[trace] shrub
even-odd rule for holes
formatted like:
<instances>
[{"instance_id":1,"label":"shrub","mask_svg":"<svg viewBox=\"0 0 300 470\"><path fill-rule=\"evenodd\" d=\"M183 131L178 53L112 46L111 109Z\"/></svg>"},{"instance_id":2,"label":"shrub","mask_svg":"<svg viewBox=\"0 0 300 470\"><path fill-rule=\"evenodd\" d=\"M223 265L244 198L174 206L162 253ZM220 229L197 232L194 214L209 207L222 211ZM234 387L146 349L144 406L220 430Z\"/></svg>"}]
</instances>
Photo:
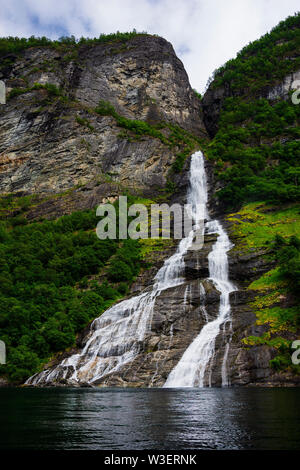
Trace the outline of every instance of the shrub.
<instances>
[{"instance_id":1,"label":"shrub","mask_svg":"<svg viewBox=\"0 0 300 470\"><path fill-rule=\"evenodd\" d=\"M126 240L121 244L115 240L98 240L94 230L98 221L94 210L73 213L50 221L30 222L25 225L22 215L0 223L0 339L6 342L8 353L8 363L0 368L0 373L7 375L10 380L20 382L39 370L52 354L74 345L76 334L93 319L97 317L117 299L127 292L127 286L139 269L139 260L140 244L134 240ZM90 277L98 274L106 264L111 266L109 277L115 283L123 282L116 288L106 281L99 285L98 281L89 281ZM10 207L23 203L21 199L10 197L1 203Z\"/></svg>"}]
</instances>

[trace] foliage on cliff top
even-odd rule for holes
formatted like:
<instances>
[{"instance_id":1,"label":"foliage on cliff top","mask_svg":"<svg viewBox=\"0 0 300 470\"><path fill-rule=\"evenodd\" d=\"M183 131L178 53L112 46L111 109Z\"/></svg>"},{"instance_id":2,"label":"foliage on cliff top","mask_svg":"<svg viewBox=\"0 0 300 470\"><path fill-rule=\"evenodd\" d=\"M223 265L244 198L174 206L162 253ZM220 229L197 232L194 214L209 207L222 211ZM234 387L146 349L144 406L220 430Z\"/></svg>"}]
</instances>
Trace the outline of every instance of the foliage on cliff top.
<instances>
[{"instance_id":1,"label":"foliage on cliff top","mask_svg":"<svg viewBox=\"0 0 300 470\"><path fill-rule=\"evenodd\" d=\"M283 21L269 33L245 47L237 56L215 72L213 81L210 86L212 90L219 87L225 87L227 97L222 104L218 124L218 130L207 150L207 154L216 164L216 174L224 188L217 195L227 208L238 208L243 202L265 200L278 203L298 200L300 196L299 182L300 172L300 105L293 104L290 98L265 99L268 95L268 88L282 82L285 76L291 72L300 69L300 13Z\"/></svg>"},{"instance_id":2,"label":"foliage on cliff top","mask_svg":"<svg viewBox=\"0 0 300 470\"><path fill-rule=\"evenodd\" d=\"M212 87L218 87L226 84L233 90L239 89L254 92L271 83L282 80L287 74L299 68L300 64L299 50L300 44L300 13L298 12L293 16L289 16L286 20L282 21L268 33L259 39L249 44L240 51L235 59L229 60L226 64L215 71L211 80L213 80Z\"/></svg>"},{"instance_id":3,"label":"foliage on cliff top","mask_svg":"<svg viewBox=\"0 0 300 470\"><path fill-rule=\"evenodd\" d=\"M149 34L145 32L138 32L134 30L131 32L125 32L123 33L119 32L108 34L102 34L97 38L83 38L77 39L73 36L68 37L64 36L56 40L51 40L44 36L42 37L38 37L32 36L28 38L24 38L12 37L12 36L0 38L0 57L10 54L17 54L31 47L50 47L58 49L64 46L80 46L86 44L90 45L97 44L104 44L108 43L121 42L123 43L137 36L146 36Z\"/></svg>"}]
</instances>

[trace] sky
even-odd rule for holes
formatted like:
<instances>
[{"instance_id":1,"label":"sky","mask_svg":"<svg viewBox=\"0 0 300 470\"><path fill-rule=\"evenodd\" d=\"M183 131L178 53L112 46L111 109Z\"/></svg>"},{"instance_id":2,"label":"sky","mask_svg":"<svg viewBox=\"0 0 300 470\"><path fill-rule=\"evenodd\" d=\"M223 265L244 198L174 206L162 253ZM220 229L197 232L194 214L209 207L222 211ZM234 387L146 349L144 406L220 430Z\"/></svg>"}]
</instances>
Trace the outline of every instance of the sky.
<instances>
[{"instance_id":1,"label":"sky","mask_svg":"<svg viewBox=\"0 0 300 470\"><path fill-rule=\"evenodd\" d=\"M171 42L178 56L183 62L193 88L202 93L212 72L234 56L243 47L267 32L279 22L300 9L298 0L0 0L0 36L11 36L28 37L32 35L39 36L46 36L52 39L72 34L76 37L97 37L102 33L137 30L160 35Z\"/></svg>"}]
</instances>

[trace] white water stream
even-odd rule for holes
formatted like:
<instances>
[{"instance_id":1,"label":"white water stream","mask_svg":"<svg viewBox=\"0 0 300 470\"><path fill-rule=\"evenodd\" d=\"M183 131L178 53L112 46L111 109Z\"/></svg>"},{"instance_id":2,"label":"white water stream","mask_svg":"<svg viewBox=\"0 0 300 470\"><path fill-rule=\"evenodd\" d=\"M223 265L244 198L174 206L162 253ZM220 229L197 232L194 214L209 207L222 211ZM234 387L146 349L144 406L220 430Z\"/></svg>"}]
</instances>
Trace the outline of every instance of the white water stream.
<instances>
[{"instance_id":1,"label":"white water stream","mask_svg":"<svg viewBox=\"0 0 300 470\"><path fill-rule=\"evenodd\" d=\"M209 275L215 286L221 293L219 311L216 319L205 324L199 334L186 350L178 363L169 375L164 387L204 387L205 373L212 360L215 352L215 342L222 325L231 320L230 313L229 293L235 290L234 286L228 279L228 265L227 252L232 246L227 235L219 222L215 220L207 222L206 227L209 233L217 233L218 237L208 257L209 265ZM228 385L227 371L226 364L228 355L229 343L225 345L225 352L222 367L222 386Z\"/></svg>"},{"instance_id":2,"label":"white water stream","mask_svg":"<svg viewBox=\"0 0 300 470\"><path fill-rule=\"evenodd\" d=\"M80 354L75 354L64 360L56 367L42 372L33 376L27 380L26 384L36 385L40 383L49 383L58 379L65 379L70 384L83 382L92 383L109 374L117 371L136 357L140 349L140 344L151 327L152 318L156 297L165 289L176 286L184 282L183 274L184 270L184 256L193 243L195 231L199 227L197 223L205 219L207 198L206 181L202 152L196 152L191 158L190 179L190 187L188 193L188 202L192 207L193 217L195 224L189 235L181 240L174 255L167 259L162 267L156 274L152 290L121 302L110 308L92 323L91 328L93 332Z\"/></svg>"},{"instance_id":3,"label":"white water stream","mask_svg":"<svg viewBox=\"0 0 300 470\"><path fill-rule=\"evenodd\" d=\"M208 218L207 207L207 184L202 152L196 152L191 156L190 177L190 184L187 201L191 206L194 223L193 229L188 236L181 240L174 255L167 259L154 278L154 285L150 291L123 301L110 308L91 324L91 335L82 351L62 361L59 365L52 369L46 370L29 378L25 384L35 385L54 382L63 379L70 385L78 383L93 383L107 375L122 369L124 365L130 363L139 353L141 344L146 334L150 331L155 302L161 291L184 283L184 256L193 243L196 231L202 230L200 224ZM214 220L207 222L206 229L210 233L218 233L218 238L209 256L209 273L216 287L221 293L219 314L217 319L206 324L197 337L188 348L177 365L170 374L165 385L169 387L196 386L203 386L205 371L214 353L215 340L223 323L230 319L229 293L234 290L234 286L228 281L227 252L231 246L227 236L219 222ZM226 360L224 355L222 370L223 384L227 384Z\"/></svg>"}]
</instances>

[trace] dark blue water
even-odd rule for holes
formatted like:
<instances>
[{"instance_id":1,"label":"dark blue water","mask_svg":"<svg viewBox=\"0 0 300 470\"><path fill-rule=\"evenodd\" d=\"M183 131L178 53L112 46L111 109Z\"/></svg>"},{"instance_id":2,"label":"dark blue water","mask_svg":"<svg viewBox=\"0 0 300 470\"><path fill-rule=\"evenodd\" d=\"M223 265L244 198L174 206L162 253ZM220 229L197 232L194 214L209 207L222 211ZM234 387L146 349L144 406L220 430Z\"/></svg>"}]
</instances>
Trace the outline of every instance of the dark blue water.
<instances>
[{"instance_id":1,"label":"dark blue water","mask_svg":"<svg viewBox=\"0 0 300 470\"><path fill-rule=\"evenodd\" d=\"M0 449L33 449L37 450L70 449L123 449L127 450L142 449L165 449L169 450L190 449L300 449L300 389L110 389L66 389L62 388L44 389L24 389L0 389Z\"/></svg>"}]
</instances>

